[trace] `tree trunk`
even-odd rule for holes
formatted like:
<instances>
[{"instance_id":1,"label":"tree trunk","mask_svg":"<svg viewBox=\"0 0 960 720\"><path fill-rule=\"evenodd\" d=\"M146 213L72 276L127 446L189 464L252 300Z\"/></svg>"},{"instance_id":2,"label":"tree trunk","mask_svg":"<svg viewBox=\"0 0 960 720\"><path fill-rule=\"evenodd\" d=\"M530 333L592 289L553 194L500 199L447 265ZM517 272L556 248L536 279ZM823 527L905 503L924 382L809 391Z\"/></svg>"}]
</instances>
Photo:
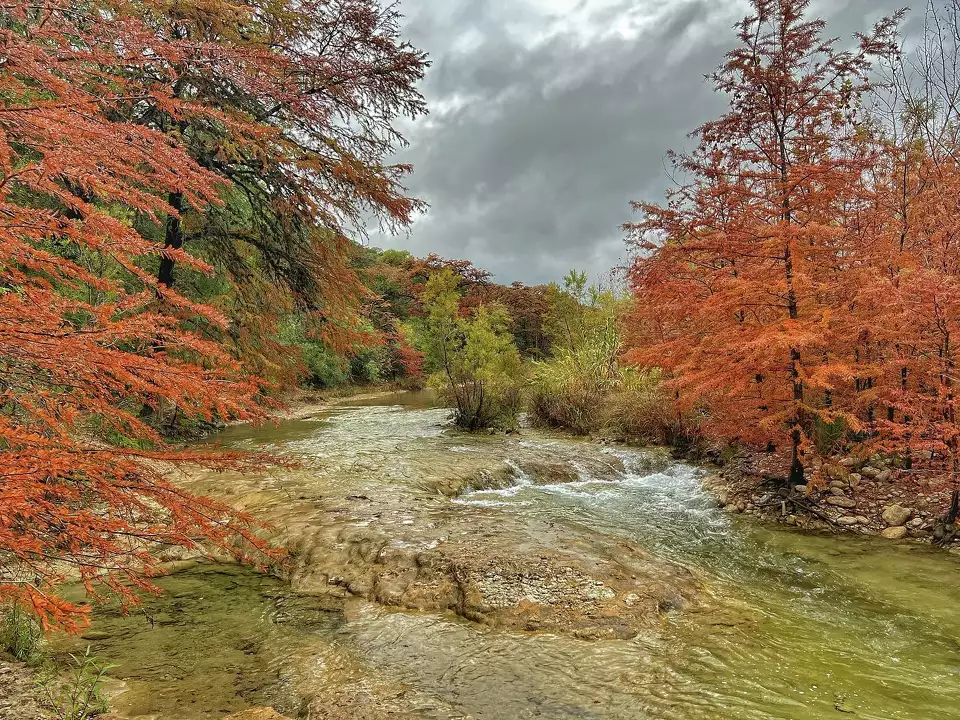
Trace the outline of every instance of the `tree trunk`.
<instances>
[{"instance_id":1,"label":"tree trunk","mask_svg":"<svg viewBox=\"0 0 960 720\"><path fill-rule=\"evenodd\" d=\"M166 223L164 245L165 249L171 249L178 250L182 249L184 242L184 235L180 216L185 208L183 194L179 192L169 193L168 204L178 213L169 215ZM158 275L159 284L168 288L172 286L174 278L175 261L171 258L164 256L161 259Z\"/></svg>"},{"instance_id":2,"label":"tree trunk","mask_svg":"<svg viewBox=\"0 0 960 720\"><path fill-rule=\"evenodd\" d=\"M791 458L791 465L789 477L790 484L795 485L806 484L806 479L804 473L804 467L802 463L800 452L800 448L802 441L802 434L799 426L795 426L791 434L792 447Z\"/></svg>"}]
</instances>

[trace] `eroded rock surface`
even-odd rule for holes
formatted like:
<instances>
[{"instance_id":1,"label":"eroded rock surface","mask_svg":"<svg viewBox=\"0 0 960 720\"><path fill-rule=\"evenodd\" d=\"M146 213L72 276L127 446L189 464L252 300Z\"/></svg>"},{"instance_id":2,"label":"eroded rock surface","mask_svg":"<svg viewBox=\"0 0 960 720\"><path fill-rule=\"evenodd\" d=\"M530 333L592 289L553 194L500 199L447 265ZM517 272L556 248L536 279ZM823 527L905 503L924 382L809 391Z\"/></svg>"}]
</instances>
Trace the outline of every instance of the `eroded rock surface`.
<instances>
[{"instance_id":1,"label":"eroded rock surface","mask_svg":"<svg viewBox=\"0 0 960 720\"><path fill-rule=\"evenodd\" d=\"M442 410L427 416L375 408L365 423L362 413L351 413L312 437L305 427L303 440L285 443L305 462L302 470L272 472L259 477L208 475L193 478L189 488L226 499L277 528L277 539L294 549L292 580L295 590L367 599L385 606L452 613L484 625L519 630L541 630L585 637L629 637L659 621L664 613L699 604L699 584L689 571L657 558L642 549L532 517L454 503L450 499L469 490L503 489L518 485L556 485L584 480L617 481L625 472L623 459L592 444L554 443L546 436L472 438L444 432ZM667 456L653 451L642 459L651 472L668 464Z\"/></svg>"}]
</instances>

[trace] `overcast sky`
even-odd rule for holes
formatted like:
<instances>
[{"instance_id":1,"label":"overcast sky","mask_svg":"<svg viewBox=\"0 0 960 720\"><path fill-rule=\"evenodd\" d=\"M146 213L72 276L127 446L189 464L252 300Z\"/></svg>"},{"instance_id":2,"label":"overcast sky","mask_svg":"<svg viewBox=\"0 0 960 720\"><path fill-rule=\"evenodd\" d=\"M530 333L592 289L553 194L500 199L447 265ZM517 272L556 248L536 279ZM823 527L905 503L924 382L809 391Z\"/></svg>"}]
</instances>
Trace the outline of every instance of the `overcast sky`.
<instances>
[{"instance_id":1,"label":"overcast sky","mask_svg":"<svg viewBox=\"0 0 960 720\"><path fill-rule=\"evenodd\" d=\"M740 0L401 0L410 41L430 54L433 64L423 87L432 114L408 129L411 147L399 158L415 167L409 190L432 206L406 236L376 239L381 246L406 248L418 256L434 252L453 258L466 258L493 272L500 283L557 281L572 267L584 269L597 278L626 259L621 224L631 219L630 200L660 200L668 183L663 164L665 150L688 147L687 132L723 111L722 100L703 79L735 43L733 24L747 13L747 3ZM813 11L828 20L830 34L846 38L911 0L813 0Z\"/></svg>"}]
</instances>

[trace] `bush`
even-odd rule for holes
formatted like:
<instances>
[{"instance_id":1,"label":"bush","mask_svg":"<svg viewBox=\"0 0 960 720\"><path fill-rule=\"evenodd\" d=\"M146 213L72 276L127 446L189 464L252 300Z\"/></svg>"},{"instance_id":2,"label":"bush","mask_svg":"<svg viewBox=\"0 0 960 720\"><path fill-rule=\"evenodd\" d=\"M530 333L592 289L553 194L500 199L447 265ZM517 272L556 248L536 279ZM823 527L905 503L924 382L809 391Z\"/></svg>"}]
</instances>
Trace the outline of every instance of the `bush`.
<instances>
[{"instance_id":1,"label":"bush","mask_svg":"<svg viewBox=\"0 0 960 720\"><path fill-rule=\"evenodd\" d=\"M48 668L37 680L38 699L42 707L56 720L91 720L107 712L108 706L102 692L104 676L111 666L101 665L91 653L88 645L83 655L70 655L74 665L73 672L67 678L61 677L53 668Z\"/></svg>"},{"instance_id":2,"label":"bush","mask_svg":"<svg viewBox=\"0 0 960 720\"><path fill-rule=\"evenodd\" d=\"M818 454L823 458L842 451L844 446L850 438L849 424L842 418L837 418L831 422L817 415L812 422L811 435Z\"/></svg>"},{"instance_id":3,"label":"bush","mask_svg":"<svg viewBox=\"0 0 960 720\"><path fill-rule=\"evenodd\" d=\"M623 380L619 387L610 392L605 400L603 426L605 431L623 437L642 442L672 446L684 450L689 450L699 442L698 424L695 416L679 412L665 388L659 370L623 370Z\"/></svg>"},{"instance_id":4,"label":"bush","mask_svg":"<svg viewBox=\"0 0 960 720\"><path fill-rule=\"evenodd\" d=\"M320 343L304 343L300 345L308 373L305 383L316 388L330 388L348 383L349 378L348 367L346 362Z\"/></svg>"},{"instance_id":5,"label":"bush","mask_svg":"<svg viewBox=\"0 0 960 720\"><path fill-rule=\"evenodd\" d=\"M429 382L455 409L455 420L458 427L471 432L487 428L510 429L516 426L521 404L521 389L523 365L509 329L510 318L505 309L497 305L477 307L469 318L460 315L460 296L457 289L458 278L450 271L445 270L431 276L426 285L423 301L427 316L423 325L422 339L426 359L433 374Z\"/></svg>"},{"instance_id":6,"label":"bush","mask_svg":"<svg viewBox=\"0 0 960 720\"><path fill-rule=\"evenodd\" d=\"M598 430L602 425L603 409L606 393L601 385L562 361L537 364L530 397L530 412L535 421L544 426L565 429L580 435L588 435Z\"/></svg>"},{"instance_id":7,"label":"bush","mask_svg":"<svg viewBox=\"0 0 960 720\"><path fill-rule=\"evenodd\" d=\"M385 380L389 371L388 367L390 363L388 347L380 346L381 347L366 348L359 352L350 362L350 373L352 381L359 384L370 383L377 383Z\"/></svg>"},{"instance_id":8,"label":"bush","mask_svg":"<svg viewBox=\"0 0 960 720\"><path fill-rule=\"evenodd\" d=\"M0 623L0 648L22 662L35 663L39 661L41 657L44 635L41 627L32 614L25 611L16 603L7 608Z\"/></svg>"},{"instance_id":9,"label":"bush","mask_svg":"<svg viewBox=\"0 0 960 720\"><path fill-rule=\"evenodd\" d=\"M696 443L698 435L695 417L681 414L676 409L658 371L621 368L615 363L597 362L604 357L595 347L586 346L577 352L560 351L555 359L536 365L530 393L530 412L536 422L544 426L563 429L581 435L604 434L642 442L670 445L686 450Z\"/></svg>"}]
</instances>

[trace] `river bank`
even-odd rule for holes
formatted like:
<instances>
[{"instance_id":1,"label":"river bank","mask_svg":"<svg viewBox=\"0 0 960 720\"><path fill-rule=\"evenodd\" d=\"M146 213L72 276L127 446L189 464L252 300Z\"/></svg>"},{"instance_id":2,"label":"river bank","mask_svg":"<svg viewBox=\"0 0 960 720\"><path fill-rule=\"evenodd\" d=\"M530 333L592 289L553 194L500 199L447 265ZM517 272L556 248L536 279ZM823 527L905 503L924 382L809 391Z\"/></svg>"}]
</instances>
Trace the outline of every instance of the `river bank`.
<instances>
[{"instance_id":1,"label":"river bank","mask_svg":"<svg viewBox=\"0 0 960 720\"><path fill-rule=\"evenodd\" d=\"M827 479L821 487L802 485L783 487L782 479L786 473L782 462L765 454L743 452L731 458L721 466L711 465L703 485L713 493L721 507L733 514L743 514L764 522L773 522L809 531L875 536L895 541L908 540L951 547L955 544L955 528L948 524L945 514L950 505L952 493L901 471L888 459L878 456L867 458L841 456L815 469L823 471Z\"/></svg>"}]
</instances>

